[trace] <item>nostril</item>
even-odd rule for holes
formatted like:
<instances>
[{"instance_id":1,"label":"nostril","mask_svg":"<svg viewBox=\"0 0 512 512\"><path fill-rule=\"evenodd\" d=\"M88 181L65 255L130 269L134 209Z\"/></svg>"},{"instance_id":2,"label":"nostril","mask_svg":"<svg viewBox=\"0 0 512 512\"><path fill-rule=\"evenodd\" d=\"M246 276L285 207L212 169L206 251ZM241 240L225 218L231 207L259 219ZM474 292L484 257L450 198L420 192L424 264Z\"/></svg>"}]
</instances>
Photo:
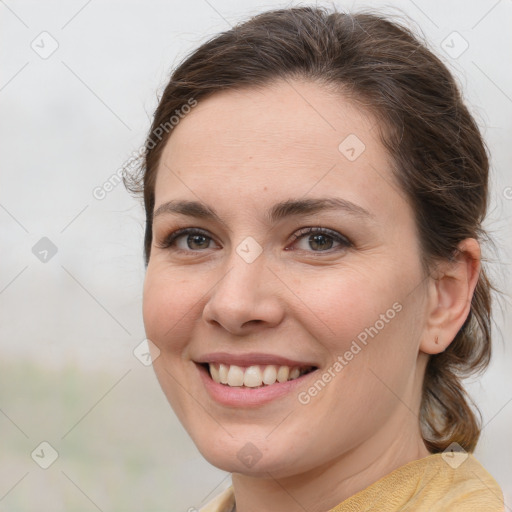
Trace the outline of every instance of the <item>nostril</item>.
<instances>
[{"instance_id":1,"label":"nostril","mask_svg":"<svg viewBox=\"0 0 512 512\"><path fill-rule=\"evenodd\" d=\"M244 323L243 326L248 325L255 324L253 323L258 324L262 322L262 320L257 319L255 320L251 320Z\"/></svg>"}]
</instances>

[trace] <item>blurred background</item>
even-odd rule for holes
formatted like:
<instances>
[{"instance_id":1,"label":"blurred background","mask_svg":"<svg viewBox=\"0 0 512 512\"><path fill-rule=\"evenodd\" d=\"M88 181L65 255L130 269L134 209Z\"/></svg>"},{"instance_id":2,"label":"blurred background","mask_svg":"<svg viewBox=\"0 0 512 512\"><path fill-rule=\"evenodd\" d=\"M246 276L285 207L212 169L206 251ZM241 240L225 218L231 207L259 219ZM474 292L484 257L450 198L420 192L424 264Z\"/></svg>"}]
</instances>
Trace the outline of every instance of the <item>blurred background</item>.
<instances>
[{"instance_id":1,"label":"blurred background","mask_svg":"<svg viewBox=\"0 0 512 512\"><path fill-rule=\"evenodd\" d=\"M91 0L46 1L2 0L0 4L0 109L0 172L0 511L193 511L230 483L229 475L204 461L173 414L145 357L141 305L144 270L142 253L144 216L141 204L126 192L117 174L143 145L157 101L172 69L186 54L215 34L265 9L308 4L303 2L212 0L163 1ZM338 1L325 4L349 11L370 8L411 19L410 26L428 40L432 49L447 63L458 78L468 102L485 135L492 157L492 203L487 223L498 249L486 252L491 271L502 291L511 292L510 268L512 249L512 70L512 4L511 0L397 0L385 2ZM491 367L483 377L467 383L482 413L484 428L476 456L503 487L508 509L512 511L512 329L510 301L506 298L496 310L495 349Z\"/></svg>"}]
</instances>

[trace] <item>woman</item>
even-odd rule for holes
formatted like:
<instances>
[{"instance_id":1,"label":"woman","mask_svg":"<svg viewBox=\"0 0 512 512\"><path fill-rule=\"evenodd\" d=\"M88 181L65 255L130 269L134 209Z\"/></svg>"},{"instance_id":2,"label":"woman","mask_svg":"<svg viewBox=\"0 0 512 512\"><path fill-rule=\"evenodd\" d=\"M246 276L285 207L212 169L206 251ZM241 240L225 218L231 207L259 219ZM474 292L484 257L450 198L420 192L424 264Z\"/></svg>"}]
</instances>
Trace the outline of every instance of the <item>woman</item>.
<instances>
[{"instance_id":1,"label":"woman","mask_svg":"<svg viewBox=\"0 0 512 512\"><path fill-rule=\"evenodd\" d=\"M502 511L504 498L497 483L472 455L481 429L459 379L487 366L490 356L490 284L481 263L482 222L487 208L488 158L481 136L447 68L406 29L373 14L350 14L305 7L265 12L203 44L175 70L156 110L141 175L132 177L129 188L143 194L146 214L145 251L147 267L143 306L145 329L152 346L156 374L170 404L206 460L231 474L233 485L207 506L204 511L469 511Z\"/></svg>"}]
</instances>

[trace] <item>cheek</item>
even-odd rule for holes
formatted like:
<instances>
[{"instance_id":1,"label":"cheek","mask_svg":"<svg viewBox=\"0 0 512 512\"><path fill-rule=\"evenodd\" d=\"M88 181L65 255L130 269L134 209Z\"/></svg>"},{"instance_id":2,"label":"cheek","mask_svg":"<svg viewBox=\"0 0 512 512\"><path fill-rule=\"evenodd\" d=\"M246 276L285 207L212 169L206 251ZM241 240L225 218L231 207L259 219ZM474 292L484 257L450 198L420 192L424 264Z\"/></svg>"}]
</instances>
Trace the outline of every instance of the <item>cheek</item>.
<instances>
[{"instance_id":1,"label":"cheek","mask_svg":"<svg viewBox=\"0 0 512 512\"><path fill-rule=\"evenodd\" d=\"M301 317L302 326L321 344L325 355L326 371L333 374L331 391L318 398L331 412L338 408L341 401L345 406L340 413L340 421L347 409L364 413L372 410L376 417L384 418L390 402L394 404L396 399L379 379L395 390L405 390L416 365L421 311L421 304L415 294L410 294L412 282L417 278L417 269L410 265L387 265L381 264L376 272L376 266L361 266L356 270L346 268L323 279L303 277L295 284L308 308Z\"/></svg>"},{"instance_id":2,"label":"cheek","mask_svg":"<svg viewBox=\"0 0 512 512\"><path fill-rule=\"evenodd\" d=\"M175 413L185 427L190 424L189 415L194 413L196 405L190 401L189 393L182 393L190 368L180 363L186 349L193 323L191 319L194 314L193 308L201 295L201 290L183 278L182 274L153 266L149 265L144 283L143 302L143 318L146 335L159 349L159 355L153 362L153 368L163 391Z\"/></svg>"},{"instance_id":3,"label":"cheek","mask_svg":"<svg viewBox=\"0 0 512 512\"><path fill-rule=\"evenodd\" d=\"M397 404L397 397L388 390L393 389L397 395L406 390L414 368L418 348L411 338L415 336L413 326L419 311L411 296L404 300L407 293L405 281L412 278L413 269L393 270L387 269L377 273L374 269L360 267L357 271L345 269L322 280L302 277L296 284L304 301L309 307L301 317L302 324L308 332L314 336L326 355L324 371L319 378L327 377L326 393L323 386L318 386L318 393L310 388L301 390L310 397L310 411L316 411L308 421L318 429L322 429L328 415L339 425L345 425L343 432L347 441L362 434L362 425L366 425L368 433L384 422Z\"/></svg>"},{"instance_id":4,"label":"cheek","mask_svg":"<svg viewBox=\"0 0 512 512\"><path fill-rule=\"evenodd\" d=\"M193 311L193 307L201 295L201 290L193 286L179 274L148 267L144 284L143 303L143 319L147 337L157 345L162 352L182 350L183 343L179 340L186 340L185 334L190 328L190 321L188 317Z\"/></svg>"},{"instance_id":5,"label":"cheek","mask_svg":"<svg viewBox=\"0 0 512 512\"><path fill-rule=\"evenodd\" d=\"M374 268L361 267L356 270L347 268L337 271L325 268L325 272L302 277L295 281L295 294L302 299L307 309L303 318L308 322L308 330L313 333L318 333L319 339L329 344L330 349L338 351L346 349L357 336L364 338L365 329L372 327L376 324L379 331L396 319L402 294L397 283L396 273L388 269L384 272L376 272Z\"/></svg>"}]
</instances>

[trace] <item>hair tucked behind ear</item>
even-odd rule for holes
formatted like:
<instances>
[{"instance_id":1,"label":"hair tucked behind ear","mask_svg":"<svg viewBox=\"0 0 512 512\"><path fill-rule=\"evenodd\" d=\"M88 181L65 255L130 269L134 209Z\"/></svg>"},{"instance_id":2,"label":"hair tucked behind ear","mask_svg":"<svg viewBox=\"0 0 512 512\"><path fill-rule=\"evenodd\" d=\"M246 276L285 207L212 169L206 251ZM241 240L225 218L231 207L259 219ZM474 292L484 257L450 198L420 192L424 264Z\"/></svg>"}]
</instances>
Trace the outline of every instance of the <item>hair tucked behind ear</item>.
<instances>
[{"instance_id":1,"label":"hair tucked behind ear","mask_svg":"<svg viewBox=\"0 0 512 512\"><path fill-rule=\"evenodd\" d=\"M473 451L480 435L480 417L477 421L474 411L468 406L468 397L461 383L461 378L470 374L486 368L491 357L490 341L491 330L490 319L492 286L484 270L480 275L472 301L471 311L464 325L446 351L431 358L428 364L424 381L421 416L425 442L430 451L435 452L443 451L451 442L456 442L468 451Z\"/></svg>"},{"instance_id":2,"label":"hair tucked behind ear","mask_svg":"<svg viewBox=\"0 0 512 512\"><path fill-rule=\"evenodd\" d=\"M481 225L487 206L489 162L486 149L477 125L464 104L454 79L443 63L407 29L380 16L362 13L353 15L320 8L302 7L265 12L209 40L192 53L173 73L157 108L147 141L145 158L140 174L125 178L127 187L134 192L143 193L146 215L145 252L147 264L151 251L155 177L162 150L172 133L172 127L160 136L174 113L192 99L199 101L217 92L232 88L264 85L280 78L300 78L315 81L350 98L377 116L382 141L391 157L397 179L415 212L426 272L440 259L452 259L460 241L470 237L481 240L485 237ZM420 420L425 442L432 453L441 451L455 441L468 451L473 451L479 436L479 422L468 401L460 379L487 367L491 353L490 313L491 309L491 284L482 268L467 320L445 352L431 357L425 375Z\"/></svg>"}]
</instances>

